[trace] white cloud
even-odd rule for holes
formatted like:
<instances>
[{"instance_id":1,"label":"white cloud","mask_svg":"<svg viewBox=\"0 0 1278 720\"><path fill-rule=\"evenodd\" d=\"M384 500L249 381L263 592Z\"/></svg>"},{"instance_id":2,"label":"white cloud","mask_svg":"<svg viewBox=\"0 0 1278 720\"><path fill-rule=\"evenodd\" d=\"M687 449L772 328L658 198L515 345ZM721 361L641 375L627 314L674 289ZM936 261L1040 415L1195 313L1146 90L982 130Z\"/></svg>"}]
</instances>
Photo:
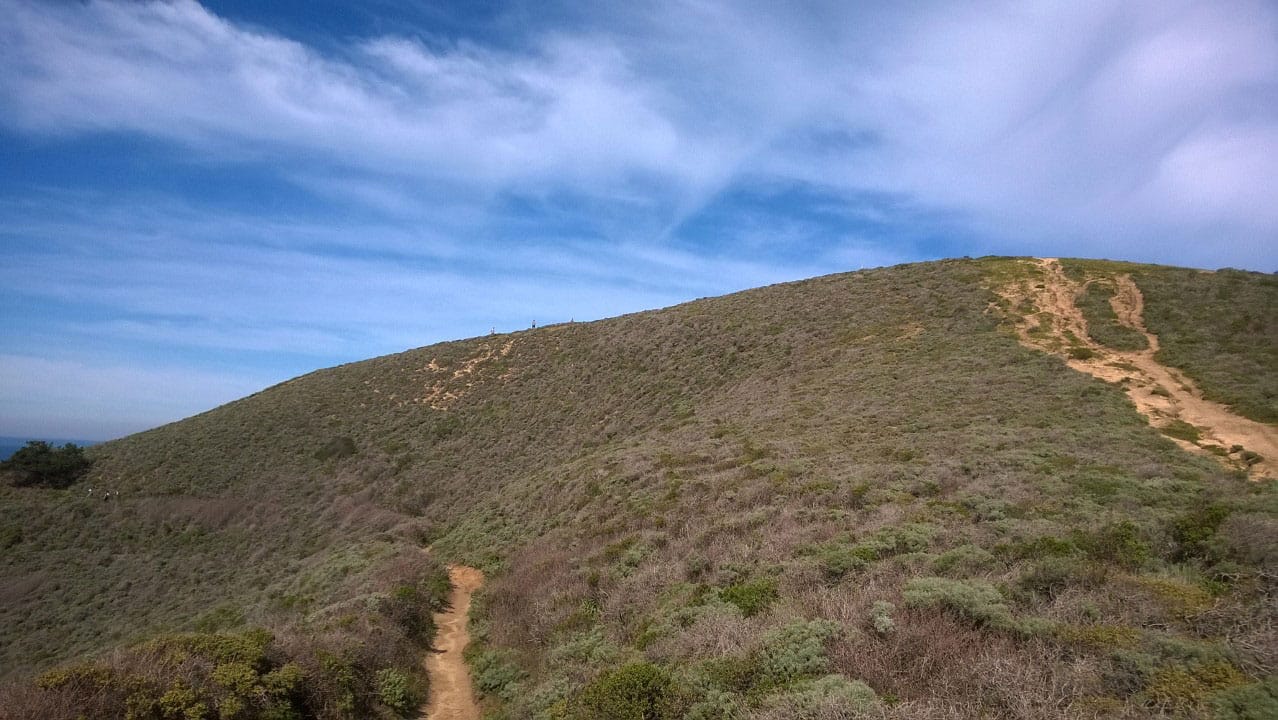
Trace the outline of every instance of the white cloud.
<instances>
[{"instance_id":1,"label":"white cloud","mask_svg":"<svg viewBox=\"0 0 1278 720\"><path fill-rule=\"evenodd\" d=\"M54 5L9 0L0 41L2 121L30 132L130 131L170 138L211 155L329 163L325 173L292 171L321 189L346 168L349 188L370 207L409 213L423 183L431 195L470 200L512 188L535 193L560 188L608 203L624 198L654 207L670 232L732 183L756 180L805 182L847 193L878 191L906 196L921 207L951 212L1012 250L1029 237L1050 238L1064 252L1114 252L1116 241L1129 243L1135 257L1207 262L1194 235L1208 225L1243 245L1253 235L1278 233L1278 223L1248 188L1278 185L1278 160L1266 153L1278 120L1278 9L1260 2L981 3L890 10L811 2L782 11L754 4L673 1L650 7L603 5L586 21L538 31L508 51L463 43L430 45L401 35L363 39L339 56L220 19L194 2ZM1272 252L1223 254L1257 267L1278 262ZM794 137L825 138L803 146Z\"/></svg>"},{"instance_id":2,"label":"white cloud","mask_svg":"<svg viewBox=\"0 0 1278 720\"><path fill-rule=\"evenodd\" d=\"M42 366L11 332L3 343L3 411L44 423L17 388L63 374L87 406L147 425L183 411L147 389L186 377L193 409L229 398L279 370L221 374L144 359L147 349L260 357L299 353L323 365L439 340L568 319L591 319L828 271L918 259L918 236L953 235L950 251L1112 256L1190 265L1278 268L1278 41L1278 8L1263 2L934 3L912 6L812 2L795 5L698 0L590 5L499 47L398 35L361 38L325 50L218 17L191 0L164 2L0 0L0 125L19 136L53 141L113 132L161 139L182 159L283 178L343 212L302 216L231 211L180 193L146 196L106 187L75 193L29 189L0 200L1 283L7 295L84 314L41 318L48 358ZM108 391L104 401L85 397L99 382L130 389ZM63 394L51 408L70 408L74 394ZM794 208L783 191L802 188Z\"/></svg>"}]
</instances>

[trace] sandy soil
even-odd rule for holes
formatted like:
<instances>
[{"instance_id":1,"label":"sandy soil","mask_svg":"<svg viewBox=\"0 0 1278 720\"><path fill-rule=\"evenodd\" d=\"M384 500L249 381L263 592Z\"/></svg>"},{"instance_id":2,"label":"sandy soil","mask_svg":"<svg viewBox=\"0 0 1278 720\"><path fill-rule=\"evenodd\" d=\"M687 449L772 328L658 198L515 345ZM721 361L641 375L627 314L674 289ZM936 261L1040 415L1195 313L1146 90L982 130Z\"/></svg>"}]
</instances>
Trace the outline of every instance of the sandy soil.
<instances>
[{"instance_id":1,"label":"sandy soil","mask_svg":"<svg viewBox=\"0 0 1278 720\"><path fill-rule=\"evenodd\" d=\"M469 641L467 622L472 593L483 585L484 577L480 570L466 566L448 566L449 574L453 587L449 600L450 608L433 616L438 629L435 641L435 650L428 654L425 664L430 680L430 702L421 710L424 720L479 720L480 714L473 692L468 668L463 657L463 652Z\"/></svg>"},{"instance_id":2,"label":"sandy soil","mask_svg":"<svg viewBox=\"0 0 1278 720\"><path fill-rule=\"evenodd\" d=\"M1046 258L1037 260L1035 278L999 289L1014 309L1029 300L1035 311L1018 318L1017 333L1025 345L1066 357L1068 366L1106 381L1121 384L1139 412L1160 430L1177 420L1196 426L1200 434L1198 443L1172 438L1185 449L1214 456L1232 466L1247 469L1252 478L1278 478L1278 428L1239 416L1224 405L1205 399L1189 378L1153 358L1159 347L1157 336L1149 332L1143 322L1143 296L1131 277L1123 274L1113 278L1116 292L1110 303L1121 323L1144 334L1150 347L1142 351L1119 351L1097 344L1088 337L1086 322L1075 301L1083 286L1067 277L1056 259ZM1234 451L1224 456L1206 451L1207 445L1229 450L1236 446L1258 453L1265 459L1249 468ZM1068 347L1087 347L1094 355L1088 359L1069 358Z\"/></svg>"},{"instance_id":3,"label":"sandy soil","mask_svg":"<svg viewBox=\"0 0 1278 720\"><path fill-rule=\"evenodd\" d=\"M475 375L487 364L508 356L513 348L514 339L503 344L499 350L495 350L491 344L484 344L476 355L464 361L460 367L450 373L433 358L427 366L420 371L430 373L435 378L427 389L427 394L417 400L437 410L447 410L469 391L478 379ZM507 380L510 372L501 376L497 380Z\"/></svg>"}]
</instances>

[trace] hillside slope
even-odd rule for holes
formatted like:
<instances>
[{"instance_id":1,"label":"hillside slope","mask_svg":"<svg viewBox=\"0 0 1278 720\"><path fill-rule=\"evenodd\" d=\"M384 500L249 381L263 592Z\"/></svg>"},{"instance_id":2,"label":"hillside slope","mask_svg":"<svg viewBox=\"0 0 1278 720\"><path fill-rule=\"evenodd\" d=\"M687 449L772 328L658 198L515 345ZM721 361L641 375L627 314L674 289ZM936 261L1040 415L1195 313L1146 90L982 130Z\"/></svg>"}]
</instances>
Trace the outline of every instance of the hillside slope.
<instances>
[{"instance_id":1,"label":"hillside slope","mask_svg":"<svg viewBox=\"0 0 1278 720\"><path fill-rule=\"evenodd\" d=\"M492 581L476 600L473 663L484 704L498 717L604 717L618 703L639 703L651 717L1059 717L1230 713L1278 695L1274 594L1278 565L1278 499L1272 482L1249 481L1241 451L1190 453L1150 424L1115 384L1075 371L1061 357L1021 344L1016 325L1039 308L1009 300L1008 287L1038 282L1031 261L990 259L919 264L812 279L608 320L447 343L313 373L199 416L92 449L97 462L89 479L68 491L0 490L3 504L0 663L4 673L22 673L162 630L270 624L322 616L414 547L431 543L438 557L485 567ZM1278 288L1270 275L1065 261L1066 274L1116 283L1124 275L1143 291L1145 326L1161 342L1158 357L1239 415L1271 427L1278 385ZM1140 343L1089 294L1076 300L1100 345ZM85 485L119 491L113 501L90 500Z\"/></svg>"}]
</instances>

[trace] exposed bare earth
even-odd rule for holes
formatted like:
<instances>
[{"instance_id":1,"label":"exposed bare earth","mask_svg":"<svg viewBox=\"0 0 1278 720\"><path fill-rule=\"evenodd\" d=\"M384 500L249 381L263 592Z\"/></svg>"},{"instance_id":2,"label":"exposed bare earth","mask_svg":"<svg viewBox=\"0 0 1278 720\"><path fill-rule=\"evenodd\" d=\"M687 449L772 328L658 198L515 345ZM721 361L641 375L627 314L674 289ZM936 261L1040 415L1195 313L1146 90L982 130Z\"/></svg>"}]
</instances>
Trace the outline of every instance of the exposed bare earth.
<instances>
[{"instance_id":1,"label":"exposed bare earth","mask_svg":"<svg viewBox=\"0 0 1278 720\"><path fill-rule=\"evenodd\" d=\"M481 571L472 567L455 565L448 568L453 589L450 595L448 610L433 615L437 630L434 651L428 654L425 663L430 682L430 701L422 710L422 717L428 720L478 720L480 715L473 692L468 668L463 657L463 652L469 641L467 622L472 593L483 585L484 577Z\"/></svg>"},{"instance_id":2,"label":"exposed bare earth","mask_svg":"<svg viewBox=\"0 0 1278 720\"><path fill-rule=\"evenodd\" d=\"M513 339L503 344L498 351L490 344L485 344L478 354L464 361L460 367L452 371L442 366L434 358L421 372L429 372L433 378L426 395L418 401L437 410L447 410L471 388L476 381L475 375L485 365L509 356L514 344ZM509 376L503 375L498 380L505 380Z\"/></svg>"},{"instance_id":3,"label":"exposed bare earth","mask_svg":"<svg viewBox=\"0 0 1278 720\"><path fill-rule=\"evenodd\" d=\"M1183 448L1213 455L1236 467L1246 468L1253 478L1278 477L1278 428L1237 415L1224 405L1205 399L1190 378L1154 359L1159 347L1158 337L1146 329L1143 319L1143 295L1129 275L1114 276L1116 293L1110 300L1119 322L1144 334L1150 347L1141 351L1118 351L1090 340L1085 319L1075 301L1084 286L1067 277L1056 259L1037 259L1029 279L1007 284L998 291L1014 308L1024 308L1027 302L1033 306L1032 312L1015 313L1019 338L1028 346L1065 357L1069 366L1111 383L1120 384L1141 414L1155 427L1164 430L1178 421L1195 426L1200 437L1196 443L1173 437ZM1264 459L1248 466L1237 447L1259 454ZM1079 357L1079 347L1090 351L1091 357Z\"/></svg>"}]
</instances>

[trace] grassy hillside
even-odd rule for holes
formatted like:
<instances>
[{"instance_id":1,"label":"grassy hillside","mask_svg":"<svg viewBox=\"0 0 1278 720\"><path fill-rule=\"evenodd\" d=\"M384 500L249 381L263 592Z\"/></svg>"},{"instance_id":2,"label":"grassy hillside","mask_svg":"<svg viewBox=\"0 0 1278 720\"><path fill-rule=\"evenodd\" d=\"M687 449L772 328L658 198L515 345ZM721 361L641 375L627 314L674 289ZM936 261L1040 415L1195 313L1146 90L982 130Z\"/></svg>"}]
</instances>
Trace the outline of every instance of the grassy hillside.
<instances>
[{"instance_id":1,"label":"grassy hillside","mask_svg":"<svg viewBox=\"0 0 1278 720\"><path fill-rule=\"evenodd\" d=\"M1278 492L1206 458L1185 453L1137 414L1120 389L1069 369L1061 359L1020 346L992 286L1019 272L1014 261L992 259L921 264L818 278L607 320L448 343L313 373L197 417L95 448L92 475L70 491L0 488L0 668L14 676L157 632L264 625L308 628L354 598L386 592L370 580L429 543L435 557L481 565L493 578L475 610L479 633L471 664L492 717L811 717L1133 717L1164 713L1242 717L1278 698L1274 592L1278 569ZM1271 276L1131 266L1164 353L1209 392L1258 401L1234 407L1260 420L1278 376L1278 336L1264 323L1278 315ZM88 497L88 485L120 492L109 502ZM1084 298L1084 310L1100 318L1104 305Z\"/></svg>"}]
</instances>

